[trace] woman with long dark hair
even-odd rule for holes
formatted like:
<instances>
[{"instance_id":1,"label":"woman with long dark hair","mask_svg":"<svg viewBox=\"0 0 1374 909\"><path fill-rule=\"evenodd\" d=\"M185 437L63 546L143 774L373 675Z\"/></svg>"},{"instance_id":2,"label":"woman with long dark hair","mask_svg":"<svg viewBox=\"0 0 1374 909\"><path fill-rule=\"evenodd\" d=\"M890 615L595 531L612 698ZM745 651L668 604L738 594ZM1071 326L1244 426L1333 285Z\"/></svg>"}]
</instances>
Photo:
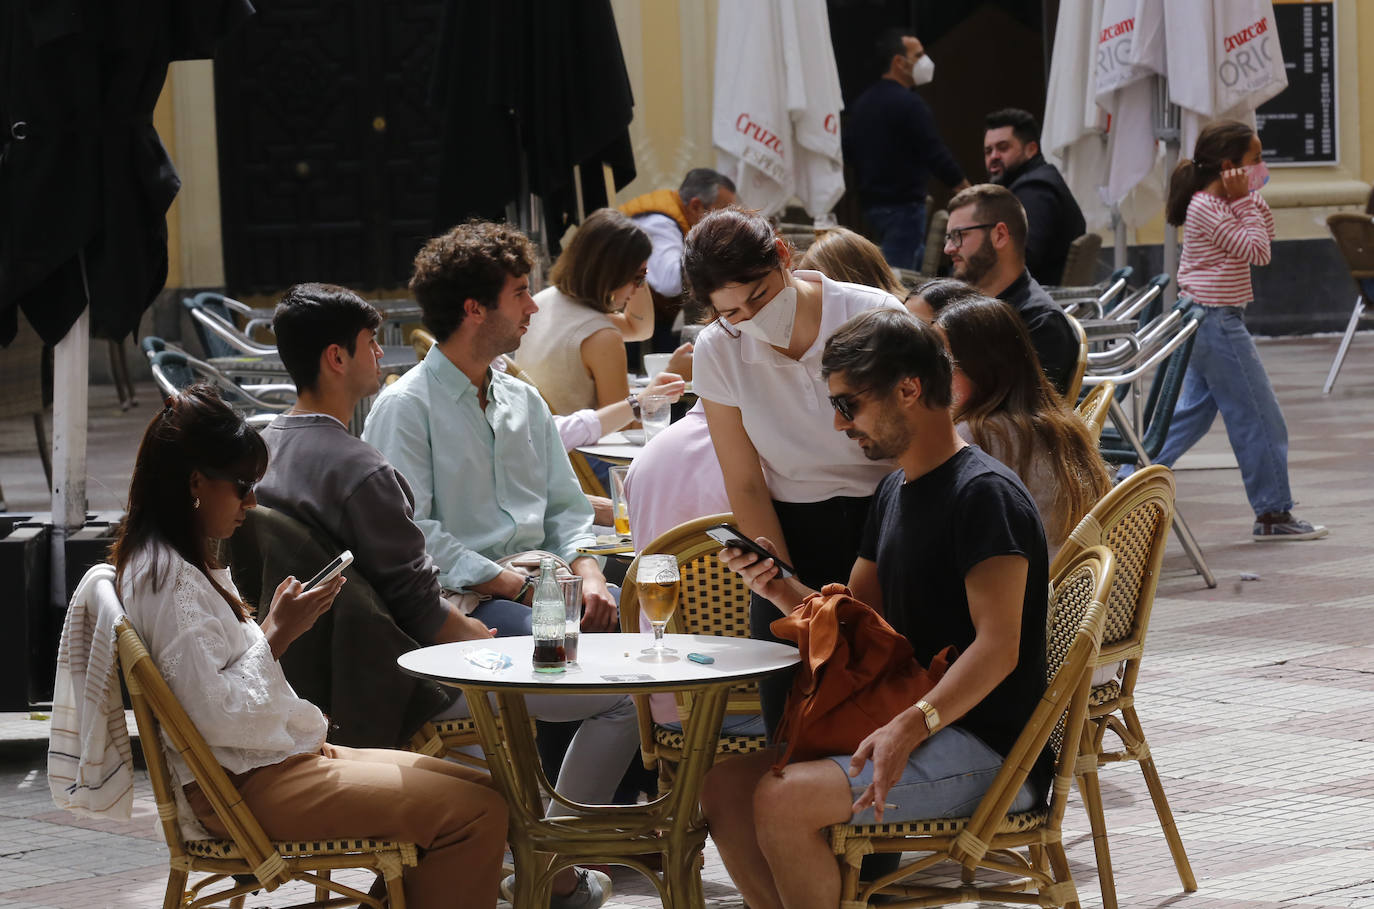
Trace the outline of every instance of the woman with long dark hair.
<instances>
[{"instance_id":1,"label":"woman with long dark hair","mask_svg":"<svg viewBox=\"0 0 1374 909\"><path fill-rule=\"evenodd\" d=\"M488 909L496 904L507 824L506 804L485 775L446 761L401 751L344 748L326 743L327 720L317 707L295 695L277 660L330 607L344 580L342 575L307 592L294 577L281 581L260 626L216 557L218 542L230 537L256 503L254 487L267 468L267 450L258 435L207 386L195 386L171 397L147 427L134 466L127 512L112 551L122 605L170 687L269 836L275 840L374 838L415 842L424 856L403 878L407 904L417 907L459 906ZM168 764L196 819L212 837L228 835L181 758L169 751ZM190 827L187 836L204 838L205 832Z\"/></svg>"},{"instance_id":2,"label":"woman with long dark hair","mask_svg":"<svg viewBox=\"0 0 1374 909\"><path fill-rule=\"evenodd\" d=\"M1251 536L1257 541L1311 540L1327 535L1327 529L1293 517L1287 462L1289 436L1281 409L1244 320L1245 308L1253 298L1250 269L1270 263L1275 221L1259 190L1268 180L1260 139L1248 125L1235 121L1217 121L1200 132L1192 158L1182 160L1171 176L1166 211L1168 223L1184 228L1178 274L1179 289L1205 308L1167 439L1156 462L1170 466L1208 432L1218 412L1222 415L1255 517Z\"/></svg>"},{"instance_id":3,"label":"woman with long dark hair","mask_svg":"<svg viewBox=\"0 0 1374 909\"><path fill-rule=\"evenodd\" d=\"M1051 561L1080 519L1111 487L1111 479L1084 422L1064 403L1045 377L1023 322L1001 301L981 296L956 301L943 308L934 322L945 336L955 366L952 383L953 416L958 433L1016 472L1034 499L1044 526Z\"/></svg>"},{"instance_id":4,"label":"woman with long dark hair","mask_svg":"<svg viewBox=\"0 0 1374 909\"><path fill-rule=\"evenodd\" d=\"M749 538L766 537L809 587L847 580L856 557L871 495L893 465L867 460L861 449L834 428L828 388L820 375L820 359L827 336L853 316L877 307L900 308L893 295L872 287L833 281L818 271L792 270L792 250L763 216L734 208L709 213L686 236L683 274L694 298L716 318L696 339L694 389L703 401L712 443L720 463L731 508L738 526ZM777 726L790 682L786 672L759 683L765 723L770 731ZM751 604L751 636L774 641L768 625L779 616L777 607L755 594ZM863 407L862 394L855 394L851 407Z\"/></svg>"}]
</instances>

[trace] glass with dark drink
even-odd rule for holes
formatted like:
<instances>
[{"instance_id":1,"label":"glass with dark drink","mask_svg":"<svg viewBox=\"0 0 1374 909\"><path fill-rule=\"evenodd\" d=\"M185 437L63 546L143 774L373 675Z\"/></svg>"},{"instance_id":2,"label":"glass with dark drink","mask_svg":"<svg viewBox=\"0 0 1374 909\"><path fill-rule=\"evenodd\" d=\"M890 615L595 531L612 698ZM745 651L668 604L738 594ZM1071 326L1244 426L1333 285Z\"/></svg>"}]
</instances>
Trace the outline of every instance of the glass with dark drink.
<instances>
[{"instance_id":1,"label":"glass with dark drink","mask_svg":"<svg viewBox=\"0 0 1374 909\"><path fill-rule=\"evenodd\" d=\"M656 555L642 555L639 560L636 582L640 607L652 625L655 637L653 645L642 652L658 660L676 659L674 649L665 647L663 643L664 630L676 607L679 594L681 581L676 557L672 555Z\"/></svg>"}]
</instances>

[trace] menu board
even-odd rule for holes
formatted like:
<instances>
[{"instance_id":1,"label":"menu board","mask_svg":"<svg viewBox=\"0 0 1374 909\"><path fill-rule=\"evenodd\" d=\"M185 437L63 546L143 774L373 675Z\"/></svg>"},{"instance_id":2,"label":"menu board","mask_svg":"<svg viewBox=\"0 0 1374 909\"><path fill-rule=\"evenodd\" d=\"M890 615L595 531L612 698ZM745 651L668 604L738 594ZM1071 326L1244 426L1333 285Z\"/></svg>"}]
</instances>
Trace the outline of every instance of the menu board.
<instances>
[{"instance_id":1,"label":"menu board","mask_svg":"<svg viewBox=\"0 0 1374 909\"><path fill-rule=\"evenodd\" d=\"M1264 148L1263 160L1270 165L1320 166L1338 163L1335 3L1331 0L1274 0L1275 20L1289 85L1278 95L1258 108L1256 114L1257 127Z\"/></svg>"}]
</instances>

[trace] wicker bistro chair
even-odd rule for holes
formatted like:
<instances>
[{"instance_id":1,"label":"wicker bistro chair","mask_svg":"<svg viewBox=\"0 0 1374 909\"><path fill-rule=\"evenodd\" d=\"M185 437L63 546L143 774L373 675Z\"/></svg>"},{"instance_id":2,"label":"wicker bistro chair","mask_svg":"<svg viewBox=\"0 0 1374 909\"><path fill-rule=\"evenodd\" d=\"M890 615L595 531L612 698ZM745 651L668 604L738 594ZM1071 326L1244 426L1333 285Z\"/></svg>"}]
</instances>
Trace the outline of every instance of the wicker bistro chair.
<instances>
[{"instance_id":1,"label":"wicker bistro chair","mask_svg":"<svg viewBox=\"0 0 1374 909\"><path fill-rule=\"evenodd\" d=\"M1370 302L1365 298L1364 283L1374 280L1374 219L1367 214L1345 213L1333 213L1327 217L1327 224L1339 251L1357 285L1357 295L1351 316L1323 385L1323 395L1331 392L1360 322L1370 318L1366 311Z\"/></svg>"},{"instance_id":2,"label":"wicker bistro chair","mask_svg":"<svg viewBox=\"0 0 1374 909\"><path fill-rule=\"evenodd\" d=\"M715 558L722 546L704 533L707 528L734 520L729 513L703 517L680 525L658 536L640 554L668 553L676 555L682 579L678 605L666 628L667 632L749 637L749 591L740 577ZM653 723L647 695L635 695L644 764L648 769L658 769L661 781L671 785L684 745L684 732ZM639 558L628 568L620 602L621 631L634 634L640 631L638 595L635 580ZM726 715L758 715L761 711L756 682L745 683L732 690L727 700ZM765 747L764 735L722 735L717 744L716 757L752 753ZM676 693L677 707L683 726L692 712L692 693Z\"/></svg>"},{"instance_id":3,"label":"wicker bistro chair","mask_svg":"<svg viewBox=\"0 0 1374 909\"><path fill-rule=\"evenodd\" d=\"M1116 386L1114 382L1106 380L1092 389L1079 401L1075 411L1087 426L1094 445L1099 444L1102 431L1108 417Z\"/></svg>"},{"instance_id":4,"label":"wicker bistro chair","mask_svg":"<svg viewBox=\"0 0 1374 909\"><path fill-rule=\"evenodd\" d=\"M286 842L270 840L165 682L132 625L123 618L116 626L120 665L129 692L170 858L170 872L162 909L192 909L226 902L241 908L246 894L265 888L270 891L289 881L304 881L315 886L315 901L295 904L300 908L348 905L403 909L402 868L418 864L415 844L368 839ZM167 741L185 761L231 838L188 841L181 834L171 775L161 749L164 732ZM386 880L388 896L384 901L330 879L333 869L367 868ZM187 887L191 872L208 872L210 876ZM223 882L225 888L203 895L204 888Z\"/></svg>"},{"instance_id":5,"label":"wicker bistro chair","mask_svg":"<svg viewBox=\"0 0 1374 909\"><path fill-rule=\"evenodd\" d=\"M423 361L436 341L432 334L423 328L416 328L410 333L409 340L416 354L417 361Z\"/></svg>"},{"instance_id":6,"label":"wicker bistro chair","mask_svg":"<svg viewBox=\"0 0 1374 909\"><path fill-rule=\"evenodd\" d=\"M1052 906L1077 906L1078 897L1062 842L1061 827L1087 706L1090 678L1106 615L1105 602L1116 569L1110 552L1100 547L1081 553L1055 578L1046 639L1048 688L972 817L864 825L841 824L830 828L831 845L841 865L841 909L863 909L881 894L887 907L919 907L985 900ZM1047 742L1056 755L1054 783L1048 805L1015 815L1006 812ZM916 861L863 885L858 878L863 856L872 852L897 853L909 851L929 853ZM911 876L948 859L962 866L962 885L937 887L937 881L902 883ZM1016 878L975 885L978 868L1010 874Z\"/></svg>"},{"instance_id":7,"label":"wicker bistro chair","mask_svg":"<svg viewBox=\"0 0 1374 909\"><path fill-rule=\"evenodd\" d=\"M1079 348L1074 369L1069 378L1067 387L1062 397L1064 401L1071 403L1077 401L1083 385L1083 380L1087 370L1089 349L1089 342L1083 327L1076 317L1065 314L1078 340Z\"/></svg>"},{"instance_id":8,"label":"wicker bistro chair","mask_svg":"<svg viewBox=\"0 0 1374 909\"><path fill-rule=\"evenodd\" d=\"M1087 232L1074 239L1070 244L1064 266L1058 284L1062 286L1079 286L1091 284L1097 270L1098 256L1102 246L1101 236L1094 232Z\"/></svg>"},{"instance_id":9,"label":"wicker bistro chair","mask_svg":"<svg viewBox=\"0 0 1374 909\"><path fill-rule=\"evenodd\" d=\"M1156 464L1133 474L1100 500L1071 533L1050 570L1061 569L1090 547L1106 546L1115 555L1117 570L1107 603L1107 620L1084 731L1080 770L1111 762L1136 761L1140 766L1184 890L1194 892L1197 885L1135 707L1134 697L1148 624L1174 510L1175 483L1170 469ZM1095 772L1079 773L1078 782L1092 827L1104 909L1116 909L1117 905L1101 795ZM1122 743L1120 749L1109 750L1104 739L1110 729Z\"/></svg>"}]
</instances>

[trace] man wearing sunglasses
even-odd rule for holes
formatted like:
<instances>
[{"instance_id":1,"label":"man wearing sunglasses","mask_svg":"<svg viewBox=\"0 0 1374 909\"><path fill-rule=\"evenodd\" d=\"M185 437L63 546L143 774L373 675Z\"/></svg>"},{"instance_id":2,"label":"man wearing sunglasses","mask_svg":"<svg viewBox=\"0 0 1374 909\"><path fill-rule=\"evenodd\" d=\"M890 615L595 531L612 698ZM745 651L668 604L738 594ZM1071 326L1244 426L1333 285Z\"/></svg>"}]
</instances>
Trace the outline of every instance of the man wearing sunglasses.
<instances>
[{"instance_id":1,"label":"man wearing sunglasses","mask_svg":"<svg viewBox=\"0 0 1374 909\"><path fill-rule=\"evenodd\" d=\"M721 763L712 770L703 788L702 807L724 863L748 906L836 905L841 881L825 832L832 823L898 823L922 818L968 816L989 786L1044 691L1048 563L1043 527L1032 499L1015 473L957 435L950 414L952 364L937 331L905 312L875 309L850 320L830 335L820 362L835 413L834 427L858 444L870 460L896 462L874 495L859 552L846 582L855 597L877 609L910 643L924 666L948 643L960 651L950 670L925 697L867 736L854 753L789 764L782 775L769 770L781 757L776 747ZM784 615L811 593L795 576L780 578L773 560L727 548L720 557ZM1045 750L1009 810L1024 811L1044 802L1053 766Z\"/></svg>"},{"instance_id":2,"label":"man wearing sunglasses","mask_svg":"<svg viewBox=\"0 0 1374 909\"><path fill-rule=\"evenodd\" d=\"M957 193L949 202L949 217L943 251L950 256L955 277L1010 305L1025 323L1045 375L1060 394L1065 392L1078 358L1079 340L1065 313L1031 275L1026 266L1027 218L1019 199L1006 187L981 183Z\"/></svg>"}]
</instances>

